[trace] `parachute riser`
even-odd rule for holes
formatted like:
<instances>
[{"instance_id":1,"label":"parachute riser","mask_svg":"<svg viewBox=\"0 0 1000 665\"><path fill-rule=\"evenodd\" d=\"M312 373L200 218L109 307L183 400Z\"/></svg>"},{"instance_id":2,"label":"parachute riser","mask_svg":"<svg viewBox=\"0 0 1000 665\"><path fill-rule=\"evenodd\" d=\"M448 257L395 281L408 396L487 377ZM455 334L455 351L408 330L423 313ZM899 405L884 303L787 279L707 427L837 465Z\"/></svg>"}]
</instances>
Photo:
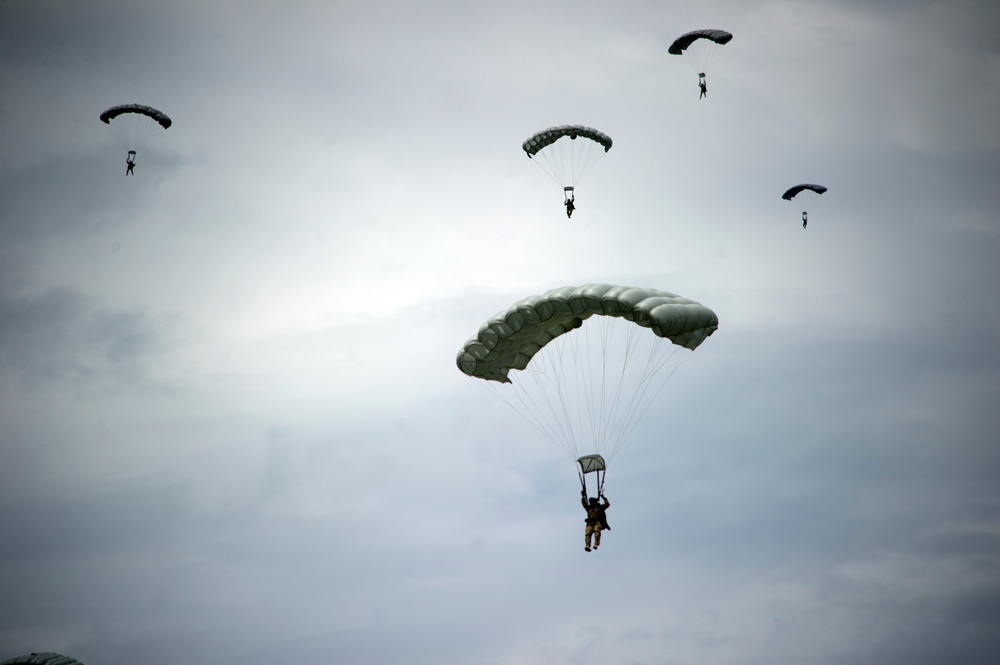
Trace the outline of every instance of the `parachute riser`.
<instances>
[{"instance_id":1,"label":"parachute riser","mask_svg":"<svg viewBox=\"0 0 1000 665\"><path fill-rule=\"evenodd\" d=\"M596 475L597 497L603 496L604 481L606 473L606 464L604 458L598 454L592 455L586 455L578 459L578 476L581 482L583 493L587 495L587 490L586 475L592 473Z\"/></svg>"},{"instance_id":2,"label":"parachute riser","mask_svg":"<svg viewBox=\"0 0 1000 665\"><path fill-rule=\"evenodd\" d=\"M597 496L599 497L603 496L603 490L606 471L596 471L596 478ZM582 488L585 494L587 492L587 486L585 474L578 471L578 475L580 479Z\"/></svg>"}]
</instances>

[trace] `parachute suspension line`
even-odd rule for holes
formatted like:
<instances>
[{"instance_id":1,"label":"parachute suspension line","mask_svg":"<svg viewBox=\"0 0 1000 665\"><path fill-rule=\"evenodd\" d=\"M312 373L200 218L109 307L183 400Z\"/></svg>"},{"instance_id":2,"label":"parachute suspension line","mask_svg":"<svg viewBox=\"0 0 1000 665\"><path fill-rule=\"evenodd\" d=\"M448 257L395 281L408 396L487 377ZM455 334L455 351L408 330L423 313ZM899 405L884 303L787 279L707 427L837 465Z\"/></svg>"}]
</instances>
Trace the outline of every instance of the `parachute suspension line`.
<instances>
[{"instance_id":1,"label":"parachute suspension line","mask_svg":"<svg viewBox=\"0 0 1000 665\"><path fill-rule=\"evenodd\" d=\"M572 456L573 447L566 438L562 437L557 423L553 422L550 426L546 426L546 420L532 402L526 398L525 393L516 386L506 386L506 391L504 386L496 386L489 382L484 382L483 386L504 403L519 414L523 419L568 455ZM551 411L551 403L548 407Z\"/></svg>"},{"instance_id":2,"label":"parachute suspension line","mask_svg":"<svg viewBox=\"0 0 1000 665\"><path fill-rule=\"evenodd\" d=\"M136 113L123 113L111 119L109 123L111 132L122 147L136 151L143 146L153 137L163 130L162 126L155 120L145 115Z\"/></svg>"},{"instance_id":3,"label":"parachute suspension line","mask_svg":"<svg viewBox=\"0 0 1000 665\"><path fill-rule=\"evenodd\" d=\"M642 395L634 402L635 406L631 421L627 427L622 430L618 440L612 448L612 455L616 453L630 437L632 432L652 405L669 380L690 354L678 348L670 348L663 358L659 360L649 379L642 389ZM668 373L660 381L655 391L647 399L646 394L654 376L661 372L671 359L676 359ZM666 340L661 344L669 344ZM641 402L645 404L640 407Z\"/></svg>"},{"instance_id":4,"label":"parachute suspension line","mask_svg":"<svg viewBox=\"0 0 1000 665\"><path fill-rule=\"evenodd\" d=\"M662 371L673 357L686 358L680 348L672 345L669 341L654 336L647 330L630 326L624 329L626 338L624 345L613 343L613 320L602 319L602 324L607 326L604 333L602 368L603 377L601 412L603 419L601 429L595 435L599 452L609 460L613 458L628 439L635 427L678 366L679 362L663 377ZM609 358L606 350L623 347L624 359L619 365L621 369L614 378L608 370ZM609 404L607 391L612 380L616 381ZM662 379L654 389L652 382L658 375ZM645 357L640 351L646 348ZM631 390L625 390L627 384Z\"/></svg>"},{"instance_id":5,"label":"parachute suspension line","mask_svg":"<svg viewBox=\"0 0 1000 665\"><path fill-rule=\"evenodd\" d=\"M573 367L577 367L578 356L575 348L568 348L564 336L554 349L558 358L558 362L547 362L559 400L559 413L566 424L564 428L568 435L571 456L578 456L580 448L579 443L579 438L582 434L581 422L573 416L574 410L567 393L567 388L571 383L569 377L565 377L562 373L563 368L567 367L564 356L568 354L574 362ZM580 407L577 405L577 413Z\"/></svg>"},{"instance_id":6,"label":"parachute suspension line","mask_svg":"<svg viewBox=\"0 0 1000 665\"><path fill-rule=\"evenodd\" d=\"M711 70L715 61L717 58L722 46L712 41L705 39L698 39L690 45L681 53L681 57L693 71L699 74L699 78Z\"/></svg>"},{"instance_id":7,"label":"parachute suspension line","mask_svg":"<svg viewBox=\"0 0 1000 665\"><path fill-rule=\"evenodd\" d=\"M563 373L564 357L567 352L563 338L557 338L548 349L551 353L537 355L526 369L521 371L515 381L504 386L487 385L493 393L514 409L534 427L573 459L579 456L578 435L564 386L570 383ZM536 390L528 392L531 384ZM514 398L521 408L514 404Z\"/></svg>"},{"instance_id":8,"label":"parachute suspension line","mask_svg":"<svg viewBox=\"0 0 1000 665\"><path fill-rule=\"evenodd\" d=\"M565 136L534 155L535 162L561 187L577 185L587 171L599 160L604 151L601 144L582 137L574 139Z\"/></svg>"}]
</instances>

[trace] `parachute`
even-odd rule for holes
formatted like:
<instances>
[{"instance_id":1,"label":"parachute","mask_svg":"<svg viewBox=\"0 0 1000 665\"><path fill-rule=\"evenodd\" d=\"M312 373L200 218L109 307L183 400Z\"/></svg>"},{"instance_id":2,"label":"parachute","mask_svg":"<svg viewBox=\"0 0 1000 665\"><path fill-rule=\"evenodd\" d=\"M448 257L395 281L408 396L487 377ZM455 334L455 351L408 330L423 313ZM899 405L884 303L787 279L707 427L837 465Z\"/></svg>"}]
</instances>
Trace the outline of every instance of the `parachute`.
<instances>
[{"instance_id":1,"label":"parachute","mask_svg":"<svg viewBox=\"0 0 1000 665\"><path fill-rule=\"evenodd\" d=\"M83 665L75 659L52 652L43 652L41 653L32 653L27 655L14 657L0 662L0 665Z\"/></svg>"},{"instance_id":2,"label":"parachute","mask_svg":"<svg viewBox=\"0 0 1000 665\"><path fill-rule=\"evenodd\" d=\"M722 30L708 29L703 30L698 30L686 33L675 40L668 49L668 53L675 55L681 55L691 46L699 40L703 39L712 42L721 46L728 43L734 36L730 33Z\"/></svg>"},{"instance_id":3,"label":"parachute","mask_svg":"<svg viewBox=\"0 0 1000 665\"><path fill-rule=\"evenodd\" d=\"M801 184L790 188L782 195L782 199L790 201L803 191L814 191L817 195L821 195L828 190L825 186L813 184ZM808 211L803 210L802 215L803 228L806 228L808 221Z\"/></svg>"},{"instance_id":4,"label":"parachute","mask_svg":"<svg viewBox=\"0 0 1000 665\"><path fill-rule=\"evenodd\" d=\"M562 187L567 197L574 193L577 184L583 176L612 146L612 139L604 133L592 128L579 125L564 125L547 128L534 134L522 143L522 147L529 158L539 157L535 161L554 181Z\"/></svg>"},{"instance_id":5,"label":"parachute","mask_svg":"<svg viewBox=\"0 0 1000 665\"><path fill-rule=\"evenodd\" d=\"M604 471L685 355L696 348L719 327L715 312L696 302L665 291L604 284L591 284L554 289L519 301L486 321L458 353L456 361L462 373L484 380L483 385L515 410L579 465L580 478L586 490L585 474L596 473L601 486Z\"/></svg>"},{"instance_id":6,"label":"parachute","mask_svg":"<svg viewBox=\"0 0 1000 665\"><path fill-rule=\"evenodd\" d=\"M812 191L820 195L827 191L827 187L813 184L801 184L790 188L782 195L782 199L791 201L794 197L803 191L807 190Z\"/></svg>"},{"instance_id":7,"label":"parachute","mask_svg":"<svg viewBox=\"0 0 1000 665\"><path fill-rule=\"evenodd\" d=\"M133 161L137 150L145 145L152 137L169 128L172 124L172 120L164 113L154 108L138 104L127 104L112 107L101 113L99 117L101 121L110 126L115 137L124 148L129 151L129 160Z\"/></svg>"},{"instance_id":8,"label":"parachute","mask_svg":"<svg viewBox=\"0 0 1000 665\"><path fill-rule=\"evenodd\" d=\"M700 80L705 78L707 72L723 46L733 39L733 35L726 31L714 29L703 29L686 33L677 38L668 48L668 54L681 56L698 75Z\"/></svg>"}]
</instances>

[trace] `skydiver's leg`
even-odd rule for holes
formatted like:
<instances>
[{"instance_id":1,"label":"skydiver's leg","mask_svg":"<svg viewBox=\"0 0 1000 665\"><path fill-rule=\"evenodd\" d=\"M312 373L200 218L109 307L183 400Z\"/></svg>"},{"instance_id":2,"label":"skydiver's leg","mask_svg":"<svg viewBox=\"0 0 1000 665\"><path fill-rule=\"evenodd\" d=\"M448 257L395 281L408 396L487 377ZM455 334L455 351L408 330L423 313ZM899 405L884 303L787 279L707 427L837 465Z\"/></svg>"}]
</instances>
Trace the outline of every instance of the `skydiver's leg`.
<instances>
[{"instance_id":1,"label":"skydiver's leg","mask_svg":"<svg viewBox=\"0 0 1000 665\"><path fill-rule=\"evenodd\" d=\"M591 543L592 535L594 532L594 525L588 524L587 523L585 531L585 551L591 551Z\"/></svg>"},{"instance_id":2,"label":"skydiver's leg","mask_svg":"<svg viewBox=\"0 0 1000 665\"><path fill-rule=\"evenodd\" d=\"M595 551L599 547L601 539L602 527L600 523L594 525L594 541L593 548Z\"/></svg>"}]
</instances>

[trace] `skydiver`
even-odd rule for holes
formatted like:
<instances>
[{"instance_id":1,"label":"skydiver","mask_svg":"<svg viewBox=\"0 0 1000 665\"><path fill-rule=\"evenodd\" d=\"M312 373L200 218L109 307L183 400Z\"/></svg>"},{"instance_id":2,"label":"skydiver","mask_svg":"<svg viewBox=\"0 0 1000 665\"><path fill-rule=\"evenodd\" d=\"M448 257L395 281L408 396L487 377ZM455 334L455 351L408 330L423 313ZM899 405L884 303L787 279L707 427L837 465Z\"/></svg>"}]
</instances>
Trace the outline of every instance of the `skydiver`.
<instances>
[{"instance_id":1,"label":"skydiver","mask_svg":"<svg viewBox=\"0 0 1000 665\"><path fill-rule=\"evenodd\" d=\"M575 195L570 195L572 196L566 198L564 202L565 208L566 206L567 217L571 218L572 214L575 209Z\"/></svg>"},{"instance_id":2,"label":"skydiver","mask_svg":"<svg viewBox=\"0 0 1000 665\"><path fill-rule=\"evenodd\" d=\"M803 211L802 216L802 226L804 230L807 226L808 219L808 215L806 211Z\"/></svg>"},{"instance_id":3,"label":"skydiver","mask_svg":"<svg viewBox=\"0 0 1000 665\"><path fill-rule=\"evenodd\" d=\"M127 160L127 166L126 175L134 175L134 170L135 162L129 157Z\"/></svg>"},{"instance_id":4,"label":"skydiver","mask_svg":"<svg viewBox=\"0 0 1000 665\"><path fill-rule=\"evenodd\" d=\"M581 494L581 503L587 514L585 532L585 551L590 552L593 538L593 550L598 549L601 539L602 530L610 530L605 512L610 506L608 499L602 494L603 503L598 503L598 498L591 497L588 502L586 489L582 489Z\"/></svg>"},{"instance_id":5,"label":"skydiver","mask_svg":"<svg viewBox=\"0 0 1000 665\"><path fill-rule=\"evenodd\" d=\"M707 96L707 83L704 73L699 73L699 81L700 95L699 99L703 98Z\"/></svg>"}]
</instances>

